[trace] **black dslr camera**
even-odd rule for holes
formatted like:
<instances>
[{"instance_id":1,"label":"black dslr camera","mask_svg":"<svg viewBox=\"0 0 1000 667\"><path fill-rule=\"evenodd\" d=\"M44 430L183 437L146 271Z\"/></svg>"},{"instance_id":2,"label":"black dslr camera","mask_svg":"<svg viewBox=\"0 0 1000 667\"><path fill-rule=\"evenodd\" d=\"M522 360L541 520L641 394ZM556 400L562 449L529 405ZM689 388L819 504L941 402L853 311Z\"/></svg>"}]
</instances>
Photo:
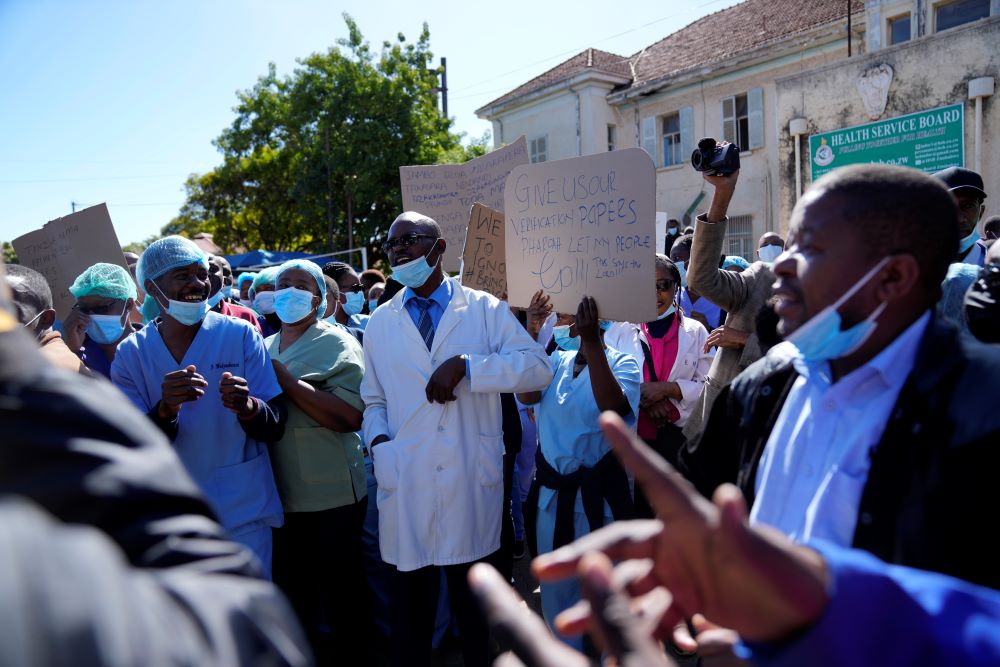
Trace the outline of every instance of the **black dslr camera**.
<instances>
[{"instance_id":1,"label":"black dslr camera","mask_svg":"<svg viewBox=\"0 0 1000 667\"><path fill-rule=\"evenodd\" d=\"M698 142L697 149L692 153L691 164L696 171L703 172L711 176L723 176L731 174L740 169L739 148L736 144L728 144L724 146L719 146L714 138L703 138Z\"/></svg>"}]
</instances>

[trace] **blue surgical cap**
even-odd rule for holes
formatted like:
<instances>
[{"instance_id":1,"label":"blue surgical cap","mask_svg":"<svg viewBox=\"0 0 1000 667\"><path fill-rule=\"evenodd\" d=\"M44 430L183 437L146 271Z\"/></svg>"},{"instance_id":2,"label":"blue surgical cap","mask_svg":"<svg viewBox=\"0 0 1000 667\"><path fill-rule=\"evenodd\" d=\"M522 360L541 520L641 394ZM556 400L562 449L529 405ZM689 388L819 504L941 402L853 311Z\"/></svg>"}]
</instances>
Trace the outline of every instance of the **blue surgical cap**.
<instances>
[{"instance_id":1,"label":"blue surgical cap","mask_svg":"<svg viewBox=\"0 0 1000 667\"><path fill-rule=\"evenodd\" d=\"M301 259L294 259L285 262L278 267L275 277L275 286L279 282L282 273L290 269L300 269L310 274L315 281L321 298L320 303L317 307L320 313L324 312L326 307L326 285L323 274L318 265L312 261Z\"/></svg>"},{"instance_id":2,"label":"blue surgical cap","mask_svg":"<svg viewBox=\"0 0 1000 667\"><path fill-rule=\"evenodd\" d=\"M750 265L748 261L741 256L726 256L722 266L725 271L734 268L740 268L744 270L748 269Z\"/></svg>"},{"instance_id":3,"label":"blue surgical cap","mask_svg":"<svg viewBox=\"0 0 1000 667\"><path fill-rule=\"evenodd\" d=\"M99 296L124 301L137 298L137 292L135 284L130 274L123 267L108 263L98 263L91 266L78 276L69 288L74 297L78 299L88 296Z\"/></svg>"},{"instance_id":4,"label":"blue surgical cap","mask_svg":"<svg viewBox=\"0 0 1000 667\"><path fill-rule=\"evenodd\" d=\"M197 263L208 269L208 255L190 240L180 236L173 235L158 240L151 244L140 256L136 266L136 281L145 289L146 280L155 280L171 270ZM148 294L142 306L142 312L147 322L160 315L159 304Z\"/></svg>"},{"instance_id":5,"label":"blue surgical cap","mask_svg":"<svg viewBox=\"0 0 1000 667\"><path fill-rule=\"evenodd\" d=\"M273 287L276 283L276 278L279 267L268 267L257 273L253 280L249 293L250 298L253 299L256 294L257 289L262 285L270 285Z\"/></svg>"},{"instance_id":6,"label":"blue surgical cap","mask_svg":"<svg viewBox=\"0 0 1000 667\"><path fill-rule=\"evenodd\" d=\"M243 283L248 282L252 283L258 273L250 272L246 272L239 275L236 282L236 286L242 290Z\"/></svg>"}]
</instances>

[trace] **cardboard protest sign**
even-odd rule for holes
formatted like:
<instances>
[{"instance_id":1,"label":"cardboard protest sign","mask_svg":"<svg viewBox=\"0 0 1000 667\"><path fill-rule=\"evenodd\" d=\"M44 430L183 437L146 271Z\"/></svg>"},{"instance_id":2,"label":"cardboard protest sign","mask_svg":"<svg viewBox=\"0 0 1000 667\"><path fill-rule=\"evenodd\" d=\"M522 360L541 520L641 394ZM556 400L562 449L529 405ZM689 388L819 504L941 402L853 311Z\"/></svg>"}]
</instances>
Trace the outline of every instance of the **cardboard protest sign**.
<instances>
[{"instance_id":1,"label":"cardboard protest sign","mask_svg":"<svg viewBox=\"0 0 1000 667\"><path fill-rule=\"evenodd\" d=\"M460 165L400 166L400 175L403 209L419 212L435 220L440 226L448 246L442 261L445 271L457 272L465 243L465 233L468 225L470 206L477 201L502 213L504 205L504 186L507 176L513 168L529 162L526 139L522 136L513 143Z\"/></svg>"},{"instance_id":2,"label":"cardboard protest sign","mask_svg":"<svg viewBox=\"0 0 1000 667\"><path fill-rule=\"evenodd\" d=\"M100 262L114 263L128 269L106 206L103 203L46 223L42 228L16 238L12 242L21 263L42 273L49 284L52 293L54 306L60 319L64 319L76 301L68 289L77 276L93 264Z\"/></svg>"},{"instance_id":3,"label":"cardboard protest sign","mask_svg":"<svg viewBox=\"0 0 1000 667\"><path fill-rule=\"evenodd\" d=\"M499 298L505 297L507 288L506 269L504 215L500 212L478 203L472 206L462 259L461 283L467 287L488 292Z\"/></svg>"},{"instance_id":4,"label":"cardboard protest sign","mask_svg":"<svg viewBox=\"0 0 1000 667\"><path fill-rule=\"evenodd\" d=\"M565 160L532 164L515 168L509 175L505 195L507 277L509 302L514 306L527 307L534 292L541 289L551 296L555 311L574 314L583 295L595 297L601 318L619 321L646 322L656 318L655 291L655 171L649 155L642 149L632 148Z\"/></svg>"}]
</instances>

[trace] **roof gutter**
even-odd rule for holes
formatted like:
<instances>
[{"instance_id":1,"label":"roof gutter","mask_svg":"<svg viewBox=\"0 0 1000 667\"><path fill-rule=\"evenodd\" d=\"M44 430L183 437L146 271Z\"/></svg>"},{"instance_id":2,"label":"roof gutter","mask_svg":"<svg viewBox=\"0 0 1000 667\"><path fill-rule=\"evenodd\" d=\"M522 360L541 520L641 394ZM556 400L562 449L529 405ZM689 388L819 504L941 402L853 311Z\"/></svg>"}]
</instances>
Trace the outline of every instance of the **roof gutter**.
<instances>
[{"instance_id":1,"label":"roof gutter","mask_svg":"<svg viewBox=\"0 0 1000 667\"><path fill-rule=\"evenodd\" d=\"M489 104L474 111L476 116L485 120L491 120L499 114L509 111L514 108L528 104L546 96L567 90L571 91L574 86L592 81L599 83L609 84L613 86L629 84L630 78L625 76L599 71L585 71L565 78L543 87L527 92L498 104Z\"/></svg>"}]
</instances>

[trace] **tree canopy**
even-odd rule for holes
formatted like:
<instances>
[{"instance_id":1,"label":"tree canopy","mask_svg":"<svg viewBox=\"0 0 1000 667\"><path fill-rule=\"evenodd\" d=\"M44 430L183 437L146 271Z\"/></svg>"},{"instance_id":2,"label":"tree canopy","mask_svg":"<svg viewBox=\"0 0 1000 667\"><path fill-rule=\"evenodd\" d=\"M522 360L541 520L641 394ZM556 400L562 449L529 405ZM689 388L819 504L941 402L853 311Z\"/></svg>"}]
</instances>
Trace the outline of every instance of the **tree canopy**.
<instances>
[{"instance_id":1,"label":"tree canopy","mask_svg":"<svg viewBox=\"0 0 1000 667\"><path fill-rule=\"evenodd\" d=\"M438 71L432 67L427 24L414 44L399 33L396 43L384 42L379 54L373 51L350 16L344 15L349 34L327 52L303 58L290 76L277 77L273 63L251 89L239 93L235 120L214 142L223 156L223 163L208 173L191 175L185 185L188 196L178 216L163 229L163 234L211 232L216 243L229 252L237 248L323 252L365 246L378 255L377 246L401 206L398 166L463 161L486 151L485 137L465 148L437 106Z\"/></svg>"}]
</instances>

